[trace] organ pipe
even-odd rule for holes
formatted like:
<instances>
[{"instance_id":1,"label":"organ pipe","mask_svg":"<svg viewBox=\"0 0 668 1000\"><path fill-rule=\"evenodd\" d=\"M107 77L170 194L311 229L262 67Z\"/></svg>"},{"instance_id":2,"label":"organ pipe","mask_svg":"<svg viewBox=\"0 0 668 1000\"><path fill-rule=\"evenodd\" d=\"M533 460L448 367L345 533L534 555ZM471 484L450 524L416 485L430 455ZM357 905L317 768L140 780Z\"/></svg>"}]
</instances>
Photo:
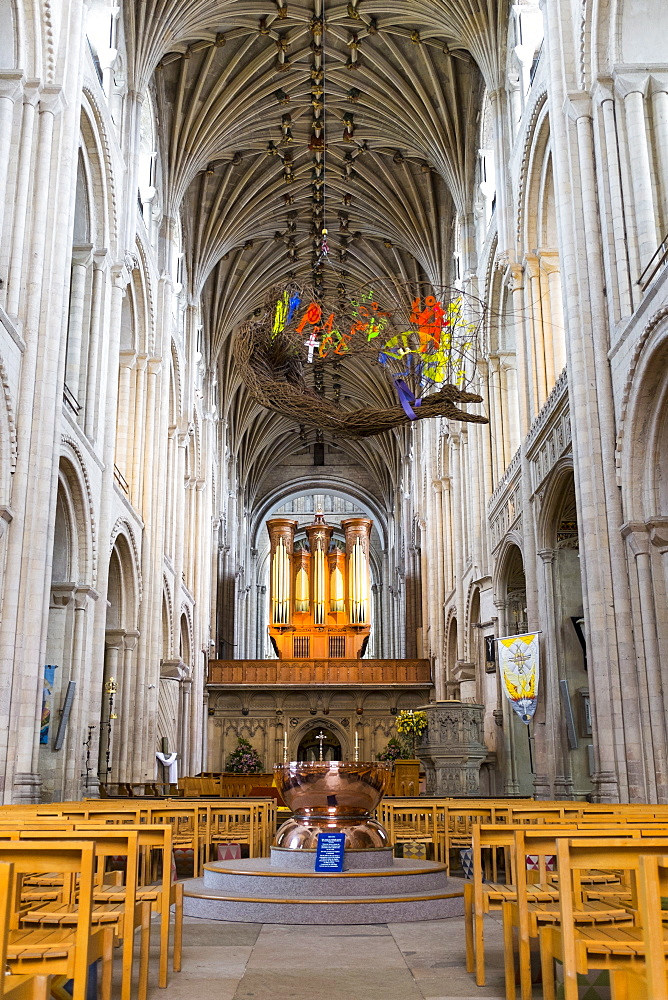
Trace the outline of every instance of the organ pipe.
<instances>
[{"instance_id":1,"label":"organ pipe","mask_svg":"<svg viewBox=\"0 0 668 1000\"><path fill-rule=\"evenodd\" d=\"M291 563L283 538L278 538L272 562L272 619L274 625L288 625L290 618L290 585Z\"/></svg>"},{"instance_id":2,"label":"organ pipe","mask_svg":"<svg viewBox=\"0 0 668 1000\"><path fill-rule=\"evenodd\" d=\"M325 625L325 552L320 541L314 555L314 620L314 624L319 625Z\"/></svg>"}]
</instances>

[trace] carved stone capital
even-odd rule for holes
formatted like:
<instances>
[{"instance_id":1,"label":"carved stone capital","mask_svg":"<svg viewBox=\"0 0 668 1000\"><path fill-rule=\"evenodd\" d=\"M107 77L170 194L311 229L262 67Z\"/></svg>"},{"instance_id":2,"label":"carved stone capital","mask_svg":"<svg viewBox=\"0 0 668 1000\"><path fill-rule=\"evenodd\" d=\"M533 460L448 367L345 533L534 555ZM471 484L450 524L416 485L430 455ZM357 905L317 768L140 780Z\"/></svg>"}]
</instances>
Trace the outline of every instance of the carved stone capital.
<instances>
[{"instance_id":1,"label":"carved stone capital","mask_svg":"<svg viewBox=\"0 0 668 1000\"><path fill-rule=\"evenodd\" d=\"M88 268L93 260L93 244L83 244L85 245L73 246L72 249L72 265Z\"/></svg>"},{"instance_id":2,"label":"carved stone capital","mask_svg":"<svg viewBox=\"0 0 668 1000\"><path fill-rule=\"evenodd\" d=\"M538 249L538 255L540 267L547 275L560 272L560 260L558 251L549 249Z\"/></svg>"},{"instance_id":3,"label":"carved stone capital","mask_svg":"<svg viewBox=\"0 0 668 1000\"><path fill-rule=\"evenodd\" d=\"M65 109L67 103L62 88L56 85L47 85L42 88L39 95L39 113L49 113L55 116Z\"/></svg>"},{"instance_id":4,"label":"carved stone capital","mask_svg":"<svg viewBox=\"0 0 668 1000\"><path fill-rule=\"evenodd\" d=\"M622 535L626 540L629 547L632 553L636 558L640 555L645 555L649 553L650 539L648 527L642 522L627 522L622 526L621 531Z\"/></svg>"},{"instance_id":5,"label":"carved stone capital","mask_svg":"<svg viewBox=\"0 0 668 1000\"><path fill-rule=\"evenodd\" d=\"M590 96L585 92L574 92L567 95L564 104L564 111L574 123L581 119L592 119L592 102Z\"/></svg>"},{"instance_id":6,"label":"carved stone capital","mask_svg":"<svg viewBox=\"0 0 668 1000\"><path fill-rule=\"evenodd\" d=\"M97 601L99 597L98 591L88 586L78 586L74 592L75 610L87 610L89 605Z\"/></svg>"},{"instance_id":7,"label":"carved stone capital","mask_svg":"<svg viewBox=\"0 0 668 1000\"><path fill-rule=\"evenodd\" d=\"M72 582L65 582L52 584L51 588L50 605L53 608L64 608L68 606L74 598L76 590L76 584Z\"/></svg>"},{"instance_id":8,"label":"carved stone capital","mask_svg":"<svg viewBox=\"0 0 668 1000\"><path fill-rule=\"evenodd\" d=\"M110 649L121 650L124 645L124 639L126 633L124 629L120 629L116 630L109 630L105 631L105 648Z\"/></svg>"},{"instance_id":9,"label":"carved stone capital","mask_svg":"<svg viewBox=\"0 0 668 1000\"><path fill-rule=\"evenodd\" d=\"M650 82L650 76L647 72L633 73L625 72L624 76L616 76L614 82L614 89L616 94L625 100L631 93L640 93L643 97L647 94Z\"/></svg>"},{"instance_id":10,"label":"carved stone capital","mask_svg":"<svg viewBox=\"0 0 668 1000\"><path fill-rule=\"evenodd\" d=\"M646 522L646 525L649 531L651 544L663 551L668 549L668 517L662 516L658 516Z\"/></svg>"},{"instance_id":11,"label":"carved stone capital","mask_svg":"<svg viewBox=\"0 0 668 1000\"><path fill-rule=\"evenodd\" d=\"M8 100L14 102L22 95L24 78L21 71L7 70L0 72L0 99Z\"/></svg>"}]
</instances>

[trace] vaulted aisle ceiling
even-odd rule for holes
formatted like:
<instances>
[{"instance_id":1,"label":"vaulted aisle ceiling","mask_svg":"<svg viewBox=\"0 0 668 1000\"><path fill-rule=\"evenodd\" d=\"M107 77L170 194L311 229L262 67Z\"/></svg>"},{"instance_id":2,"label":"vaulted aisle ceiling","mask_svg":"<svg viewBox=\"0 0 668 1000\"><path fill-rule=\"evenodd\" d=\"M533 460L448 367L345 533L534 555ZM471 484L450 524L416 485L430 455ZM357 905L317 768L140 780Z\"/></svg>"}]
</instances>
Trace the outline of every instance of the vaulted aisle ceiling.
<instances>
[{"instance_id":1,"label":"vaulted aisle ceiling","mask_svg":"<svg viewBox=\"0 0 668 1000\"><path fill-rule=\"evenodd\" d=\"M259 303L270 286L288 276L312 278L323 228L328 229L329 261L316 279L332 290L389 275L408 282L426 280L437 286L452 283L453 221L471 211L483 86L497 86L500 25L505 21L505 3L494 0L427 0L408 2L353 0L348 4L318 0L206 0L159 0L150 4L138 1L131 9L129 47L136 90L153 82L158 120L166 213L183 221L188 280L193 301L202 297L209 357L219 365L220 393L233 424L231 439L252 493L258 489L265 471L296 447L294 424L260 409L248 399L228 355L233 331ZM361 443L339 442L355 461L371 462L388 490L398 471L400 433ZM347 406L388 405L388 385L371 379L347 378L344 370L333 389Z\"/></svg>"}]
</instances>

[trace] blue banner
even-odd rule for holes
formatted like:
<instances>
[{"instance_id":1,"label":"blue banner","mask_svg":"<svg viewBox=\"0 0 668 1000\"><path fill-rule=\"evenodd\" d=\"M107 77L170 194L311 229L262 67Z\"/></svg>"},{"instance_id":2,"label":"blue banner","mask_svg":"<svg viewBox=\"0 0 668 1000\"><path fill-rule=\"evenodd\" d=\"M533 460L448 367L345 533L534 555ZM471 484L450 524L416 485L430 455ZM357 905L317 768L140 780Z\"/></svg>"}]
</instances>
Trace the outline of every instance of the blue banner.
<instances>
[{"instance_id":1,"label":"blue banner","mask_svg":"<svg viewBox=\"0 0 668 1000\"><path fill-rule=\"evenodd\" d=\"M56 665L45 665L44 670L44 675L40 732L40 745L48 745L49 735L49 729L53 704L53 693Z\"/></svg>"}]
</instances>

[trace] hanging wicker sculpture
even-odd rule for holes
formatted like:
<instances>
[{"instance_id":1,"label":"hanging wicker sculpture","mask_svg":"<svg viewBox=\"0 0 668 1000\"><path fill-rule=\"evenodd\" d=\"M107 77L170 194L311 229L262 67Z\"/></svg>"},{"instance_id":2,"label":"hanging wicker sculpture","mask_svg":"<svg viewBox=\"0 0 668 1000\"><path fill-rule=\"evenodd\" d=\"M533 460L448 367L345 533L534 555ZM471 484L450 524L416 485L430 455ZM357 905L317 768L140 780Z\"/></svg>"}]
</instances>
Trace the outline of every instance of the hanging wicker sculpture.
<instances>
[{"instance_id":1,"label":"hanging wicker sculpture","mask_svg":"<svg viewBox=\"0 0 668 1000\"><path fill-rule=\"evenodd\" d=\"M312 425L346 438L358 439L372 436L419 419L440 416L468 422L486 423L488 418L462 410L458 404L481 402L483 397L465 390L475 371L475 353L480 317L475 320L459 292L449 296L407 296L402 288L365 288L346 301L316 297L313 287L292 283L271 289L260 309L239 329L234 342L234 358L243 381L256 402L299 423ZM364 369L374 368L399 400L395 405L347 409L324 395L322 374L333 367L344 368L349 382Z\"/></svg>"}]
</instances>

